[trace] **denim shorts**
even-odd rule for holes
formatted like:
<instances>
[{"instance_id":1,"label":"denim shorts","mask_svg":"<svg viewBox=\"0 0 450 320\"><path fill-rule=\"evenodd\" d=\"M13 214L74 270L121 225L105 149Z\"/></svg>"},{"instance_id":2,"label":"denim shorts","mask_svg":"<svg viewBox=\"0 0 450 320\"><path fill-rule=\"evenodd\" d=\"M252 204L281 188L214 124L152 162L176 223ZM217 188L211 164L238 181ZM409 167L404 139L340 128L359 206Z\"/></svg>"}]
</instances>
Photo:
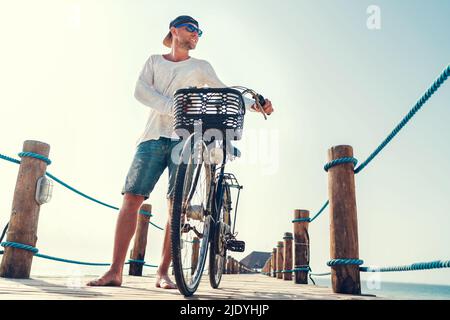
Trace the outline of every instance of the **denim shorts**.
<instances>
[{"instance_id":1,"label":"denim shorts","mask_svg":"<svg viewBox=\"0 0 450 320\"><path fill-rule=\"evenodd\" d=\"M148 140L141 143L137 146L136 152L127 176L121 194L129 193L144 196L146 201L149 197L149 196L167 166L169 173L169 185L167 193L167 198L173 198L174 194L174 188L176 172L178 166L172 160L171 155L173 148L182 140L173 140L169 138L161 137L157 140Z\"/></svg>"}]
</instances>

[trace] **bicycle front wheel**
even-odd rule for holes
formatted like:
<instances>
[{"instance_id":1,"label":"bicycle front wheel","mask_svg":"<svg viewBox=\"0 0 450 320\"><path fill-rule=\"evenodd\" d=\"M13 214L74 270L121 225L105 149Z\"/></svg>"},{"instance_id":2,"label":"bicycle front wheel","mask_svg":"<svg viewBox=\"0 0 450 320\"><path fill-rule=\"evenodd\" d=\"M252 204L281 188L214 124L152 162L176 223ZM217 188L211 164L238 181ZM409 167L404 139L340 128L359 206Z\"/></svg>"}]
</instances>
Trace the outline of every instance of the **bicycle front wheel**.
<instances>
[{"instance_id":1,"label":"bicycle front wheel","mask_svg":"<svg viewBox=\"0 0 450 320\"><path fill-rule=\"evenodd\" d=\"M207 149L205 144L202 140L195 142L188 139L183 149L181 156L182 161L178 166L175 185L175 191L171 221L172 258L174 274L179 291L185 296L190 296L194 294L197 289L201 279L208 251L208 247L211 224L210 208L208 204L210 195L211 183L212 176L211 167L206 160L207 154Z\"/></svg>"}]
</instances>

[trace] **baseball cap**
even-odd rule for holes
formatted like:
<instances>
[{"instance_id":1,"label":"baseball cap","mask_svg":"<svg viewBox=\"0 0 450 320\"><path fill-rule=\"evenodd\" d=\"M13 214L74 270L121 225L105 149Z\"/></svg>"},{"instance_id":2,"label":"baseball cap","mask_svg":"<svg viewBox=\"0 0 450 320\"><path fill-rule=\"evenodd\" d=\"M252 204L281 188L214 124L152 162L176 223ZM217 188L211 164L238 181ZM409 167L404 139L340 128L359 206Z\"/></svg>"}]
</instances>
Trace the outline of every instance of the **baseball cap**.
<instances>
[{"instance_id":1,"label":"baseball cap","mask_svg":"<svg viewBox=\"0 0 450 320\"><path fill-rule=\"evenodd\" d=\"M176 18L170 22L169 27L169 28L174 27L183 23L190 23L194 24L198 29L199 27L198 21L191 17L192 16L185 15L181 15ZM166 36L163 41L163 44L167 47L171 47L172 40L172 36L170 30L169 32Z\"/></svg>"}]
</instances>

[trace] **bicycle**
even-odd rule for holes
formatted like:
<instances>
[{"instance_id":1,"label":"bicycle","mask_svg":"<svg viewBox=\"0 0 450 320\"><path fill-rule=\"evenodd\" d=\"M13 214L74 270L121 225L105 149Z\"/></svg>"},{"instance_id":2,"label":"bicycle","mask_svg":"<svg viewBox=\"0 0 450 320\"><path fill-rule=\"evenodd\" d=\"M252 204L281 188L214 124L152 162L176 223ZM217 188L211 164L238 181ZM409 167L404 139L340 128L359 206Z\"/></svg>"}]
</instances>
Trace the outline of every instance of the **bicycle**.
<instances>
[{"instance_id":1,"label":"bicycle","mask_svg":"<svg viewBox=\"0 0 450 320\"><path fill-rule=\"evenodd\" d=\"M235 226L240 192L243 188L232 173L225 173L226 162L240 156L240 152L231 144L231 140L240 140L242 133L245 110L243 97L247 92L251 94L263 116L267 119L263 109L265 99L253 90L243 87L215 88L191 88L177 90L174 96L174 130L180 136L184 137L176 176L173 205L171 217L172 266L178 289L185 296L192 296L199 286L205 265L209 246L209 273L210 283L213 288L218 288L224 271L227 251L244 252L246 243L236 239ZM231 191L232 187L238 190L233 222L232 223Z\"/></svg>"}]
</instances>

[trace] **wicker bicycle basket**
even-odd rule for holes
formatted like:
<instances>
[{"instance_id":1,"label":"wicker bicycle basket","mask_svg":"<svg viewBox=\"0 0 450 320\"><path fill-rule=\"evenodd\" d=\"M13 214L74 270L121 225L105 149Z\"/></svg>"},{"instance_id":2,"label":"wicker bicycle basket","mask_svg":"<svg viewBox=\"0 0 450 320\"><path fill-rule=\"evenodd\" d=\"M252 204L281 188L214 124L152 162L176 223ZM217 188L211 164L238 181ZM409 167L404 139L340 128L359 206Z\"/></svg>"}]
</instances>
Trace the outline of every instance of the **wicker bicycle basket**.
<instances>
[{"instance_id":1,"label":"wicker bicycle basket","mask_svg":"<svg viewBox=\"0 0 450 320\"><path fill-rule=\"evenodd\" d=\"M243 124L245 112L244 100L240 92L237 90L229 88L188 88L176 90L174 97L174 130L179 136L184 129L193 134L195 128L201 128L202 133L209 129L216 129L225 134L232 130L234 140L239 140L242 135Z\"/></svg>"}]
</instances>

